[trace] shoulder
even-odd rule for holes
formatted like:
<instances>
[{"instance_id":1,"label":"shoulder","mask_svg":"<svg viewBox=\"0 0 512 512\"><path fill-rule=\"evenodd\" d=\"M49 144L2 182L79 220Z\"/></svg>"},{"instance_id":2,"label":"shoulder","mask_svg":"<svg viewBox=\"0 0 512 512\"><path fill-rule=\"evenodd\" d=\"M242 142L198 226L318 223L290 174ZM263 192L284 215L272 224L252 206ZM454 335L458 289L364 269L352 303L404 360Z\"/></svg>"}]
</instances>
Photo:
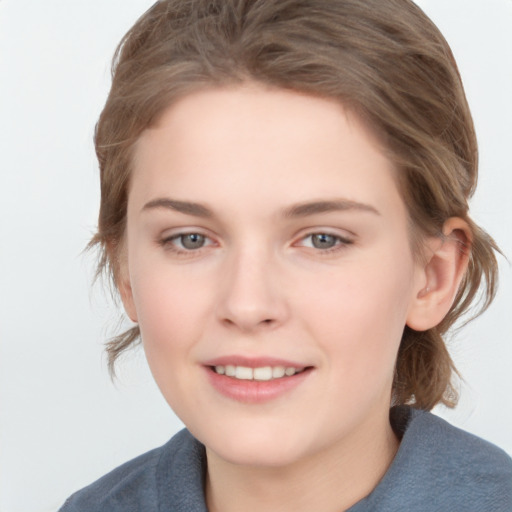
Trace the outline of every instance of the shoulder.
<instances>
[{"instance_id":1,"label":"shoulder","mask_svg":"<svg viewBox=\"0 0 512 512\"><path fill-rule=\"evenodd\" d=\"M423 462L432 464L436 467L454 470L454 475L461 479L479 480L483 475L490 474L494 475L495 481L502 481L510 487L512 483L512 459L500 448L474 435L457 428L441 418L429 412L415 410L411 410L409 423L403 440L416 445L415 455Z\"/></svg>"},{"instance_id":2,"label":"shoulder","mask_svg":"<svg viewBox=\"0 0 512 512\"><path fill-rule=\"evenodd\" d=\"M163 446L148 452L118 467L95 482L74 494L66 501L59 512L94 512L98 511L127 512L160 510L159 503L169 503L170 510L185 510L189 511L202 510L201 506L204 502L202 491L202 486L204 459L204 447L186 430L182 430Z\"/></svg>"},{"instance_id":3,"label":"shoulder","mask_svg":"<svg viewBox=\"0 0 512 512\"><path fill-rule=\"evenodd\" d=\"M395 459L382 483L399 492L402 497L400 504L395 510L426 510L430 511L455 510L497 512L504 512L512 510L512 459L501 449L471 434L454 427L444 420L430 413L403 407L393 410L391 415L395 430L403 430L402 443Z\"/></svg>"}]
</instances>

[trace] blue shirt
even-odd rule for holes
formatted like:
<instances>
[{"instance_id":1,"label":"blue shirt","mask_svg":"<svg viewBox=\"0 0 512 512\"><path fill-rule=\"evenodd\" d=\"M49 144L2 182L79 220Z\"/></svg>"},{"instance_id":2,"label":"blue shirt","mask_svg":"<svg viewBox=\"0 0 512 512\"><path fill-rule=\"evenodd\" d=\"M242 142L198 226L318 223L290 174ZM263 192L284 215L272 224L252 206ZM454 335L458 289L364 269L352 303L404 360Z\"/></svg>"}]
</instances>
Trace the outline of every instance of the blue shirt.
<instances>
[{"instance_id":1,"label":"blue shirt","mask_svg":"<svg viewBox=\"0 0 512 512\"><path fill-rule=\"evenodd\" d=\"M397 455L383 478L371 494L350 508L347 512L512 512L512 459L503 451L493 445L459 429L430 413L401 406L391 409L390 418L394 430L401 442ZM203 490L206 471L206 456L204 447L186 430L182 430L166 444L122 465L94 483L71 496L59 512L207 512Z\"/></svg>"}]
</instances>

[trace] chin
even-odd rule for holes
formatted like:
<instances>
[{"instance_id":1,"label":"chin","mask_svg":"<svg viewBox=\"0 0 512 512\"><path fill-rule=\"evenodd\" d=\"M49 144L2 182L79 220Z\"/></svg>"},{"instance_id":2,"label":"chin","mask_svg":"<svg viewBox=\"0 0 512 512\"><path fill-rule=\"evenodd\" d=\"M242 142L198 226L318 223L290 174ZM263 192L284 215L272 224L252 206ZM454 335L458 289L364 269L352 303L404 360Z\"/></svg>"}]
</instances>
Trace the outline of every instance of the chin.
<instances>
[{"instance_id":1,"label":"chin","mask_svg":"<svg viewBox=\"0 0 512 512\"><path fill-rule=\"evenodd\" d=\"M305 455L304 444L294 436L290 436L289 429L281 432L270 429L261 429L257 431L245 432L243 430L212 433L202 439L197 435L198 439L206 445L208 452L231 464L245 466L274 468L287 466L296 462Z\"/></svg>"},{"instance_id":2,"label":"chin","mask_svg":"<svg viewBox=\"0 0 512 512\"><path fill-rule=\"evenodd\" d=\"M301 459L301 453L294 449L282 449L275 446L271 446L267 444L266 446L256 445L242 446L236 445L231 449L224 447L219 447L219 450L211 449L210 451L228 463L239 466L259 468L281 468L292 465Z\"/></svg>"}]
</instances>

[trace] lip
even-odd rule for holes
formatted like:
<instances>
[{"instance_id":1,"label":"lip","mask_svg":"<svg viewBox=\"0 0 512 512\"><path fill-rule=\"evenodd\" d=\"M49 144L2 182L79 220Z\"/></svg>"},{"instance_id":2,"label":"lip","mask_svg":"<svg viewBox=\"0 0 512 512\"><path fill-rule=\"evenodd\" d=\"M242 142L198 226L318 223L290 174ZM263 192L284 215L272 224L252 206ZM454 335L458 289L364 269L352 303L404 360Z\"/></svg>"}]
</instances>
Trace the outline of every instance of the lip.
<instances>
[{"instance_id":1,"label":"lip","mask_svg":"<svg viewBox=\"0 0 512 512\"><path fill-rule=\"evenodd\" d=\"M209 382L216 392L234 401L247 404L260 404L277 399L291 392L300 386L311 375L314 368L312 366L283 359L263 357L251 358L240 356L225 356L206 361L203 366ZM294 375L266 381L250 380L242 380L217 374L212 367L228 365L241 366L255 368L269 366L279 366L299 368L305 368L301 372Z\"/></svg>"},{"instance_id":2,"label":"lip","mask_svg":"<svg viewBox=\"0 0 512 512\"><path fill-rule=\"evenodd\" d=\"M206 361L202 364L205 366L225 366L229 365L238 366L242 366L251 368L255 368L269 366L278 366L300 368L304 368L312 366L306 364L294 361L270 357L249 357L237 355L230 355L228 356L223 356Z\"/></svg>"}]
</instances>

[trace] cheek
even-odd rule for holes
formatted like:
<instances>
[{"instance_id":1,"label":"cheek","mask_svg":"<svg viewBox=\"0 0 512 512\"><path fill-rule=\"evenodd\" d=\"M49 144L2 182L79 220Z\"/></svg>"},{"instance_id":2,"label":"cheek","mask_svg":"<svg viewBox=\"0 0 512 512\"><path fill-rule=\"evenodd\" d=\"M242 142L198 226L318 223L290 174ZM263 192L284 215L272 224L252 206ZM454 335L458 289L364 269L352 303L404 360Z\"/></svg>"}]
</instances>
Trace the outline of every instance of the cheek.
<instances>
[{"instance_id":1,"label":"cheek","mask_svg":"<svg viewBox=\"0 0 512 512\"><path fill-rule=\"evenodd\" d=\"M307 283L305 289L297 291L297 296L307 297L302 303L301 308L310 320L310 324L306 328L313 332L319 343L324 345L333 360L347 368L349 372L368 374L381 371L388 372L392 370L403 331L412 294L412 283L413 267L412 260L408 255L402 256L384 251L366 261L356 260L337 275L333 273Z\"/></svg>"},{"instance_id":2,"label":"cheek","mask_svg":"<svg viewBox=\"0 0 512 512\"><path fill-rule=\"evenodd\" d=\"M148 355L153 354L176 353L187 349L197 336L197 330L201 324L200 320L206 313L210 292L209 286L203 282L199 287L196 281L188 279L184 273L176 272L171 273L166 265L156 265L140 265L132 277L132 289L144 346Z\"/></svg>"},{"instance_id":3,"label":"cheek","mask_svg":"<svg viewBox=\"0 0 512 512\"><path fill-rule=\"evenodd\" d=\"M143 348L154 379L171 408L182 417L183 409L191 398L190 394L189 383L194 381L194 376L191 372L194 346L201 337L202 318L205 313L205 286L198 290L193 286L188 286L186 281L166 274L161 267L153 267L142 274L144 279L133 279L134 300L137 310Z\"/></svg>"}]
</instances>

